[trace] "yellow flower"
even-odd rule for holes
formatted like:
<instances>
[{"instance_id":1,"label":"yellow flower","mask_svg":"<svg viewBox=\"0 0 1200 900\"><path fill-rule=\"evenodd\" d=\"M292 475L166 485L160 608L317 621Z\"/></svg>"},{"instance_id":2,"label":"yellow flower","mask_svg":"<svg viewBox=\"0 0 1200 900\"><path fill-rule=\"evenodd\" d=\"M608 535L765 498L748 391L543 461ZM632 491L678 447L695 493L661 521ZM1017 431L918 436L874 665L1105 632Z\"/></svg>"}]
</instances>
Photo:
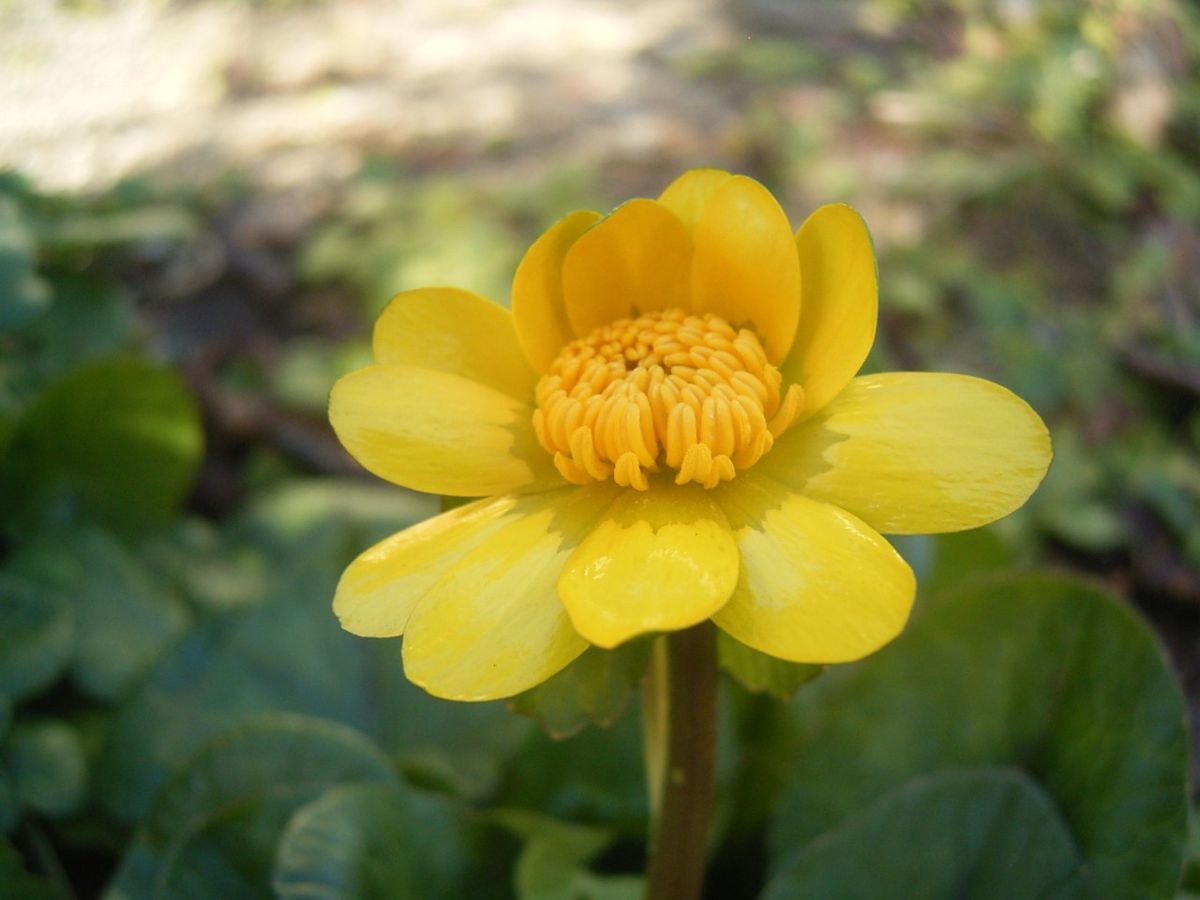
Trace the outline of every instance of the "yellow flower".
<instances>
[{"instance_id":1,"label":"yellow flower","mask_svg":"<svg viewBox=\"0 0 1200 900\"><path fill-rule=\"evenodd\" d=\"M685 628L710 618L732 637L766 654L798 662L831 663L860 659L894 638L907 621L916 586L909 567L881 535L954 531L984 525L1020 507L1040 482L1052 457L1048 432L1028 404L995 383L961 375L910 372L855 377L875 339L878 281L869 233L857 213L843 204L820 207L793 234L784 211L760 183L725 172L701 169L683 174L657 200L633 199L606 216L584 210L565 217L534 242L515 273L511 312L464 290L435 288L403 292L385 310L374 328L374 365L343 377L331 392L330 419L342 443L364 467L384 479L424 492L482 498L396 534L357 557L339 583L333 607L345 629L362 636L403 636L407 677L435 695L460 700L491 700L524 691L556 674L590 645L611 648L637 635Z\"/></svg>"}]
</instances>

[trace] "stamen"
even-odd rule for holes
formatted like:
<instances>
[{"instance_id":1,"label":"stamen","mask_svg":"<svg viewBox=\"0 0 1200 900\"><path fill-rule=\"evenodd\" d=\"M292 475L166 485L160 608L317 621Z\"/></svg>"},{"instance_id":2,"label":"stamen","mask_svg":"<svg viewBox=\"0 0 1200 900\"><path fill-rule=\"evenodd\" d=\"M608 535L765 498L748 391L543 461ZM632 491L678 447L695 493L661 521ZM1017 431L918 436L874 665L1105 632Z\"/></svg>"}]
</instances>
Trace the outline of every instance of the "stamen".
<instances>
[{"instance_id":1,"label":"stamen","mask_svg":"<svg viewBox=\"0 0 1200 900\"><path fill-rule=\"evenodd\" d=\"M647 490L648 475L664 467L675 470L675 483L697 482L710 489L756 463L803 411L803 390L796 384L783 389L781 372L769 363L756 335L748 329L736 330L715 314L690 315L676 309L620 320L566 346L536 387L533 423L540 444L553 455L555 465L567 481L582 484L611 477L618 485Z\"/></svg>"}]
</instances>

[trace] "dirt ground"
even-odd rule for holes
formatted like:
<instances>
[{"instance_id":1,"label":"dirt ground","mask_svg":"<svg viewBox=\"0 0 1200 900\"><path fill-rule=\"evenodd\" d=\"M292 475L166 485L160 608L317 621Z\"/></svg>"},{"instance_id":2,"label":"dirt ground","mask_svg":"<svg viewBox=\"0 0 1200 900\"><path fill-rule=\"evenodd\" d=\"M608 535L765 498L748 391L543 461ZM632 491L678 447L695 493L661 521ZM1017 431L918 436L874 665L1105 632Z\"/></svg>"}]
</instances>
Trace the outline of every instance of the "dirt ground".
<instances>
[{"instance_id":1,"label":"dirt ground","mask_svg":"<svg viewBox=\"0 0 1200 900\"><path fill-rule=\"evenodd\" d=\"M0 168L16 168L46 190L101 190L136 172L200 183L230 170L249 174L269 189L348 176L368 152L484 158L494 149L527 161L550 156L584 160L648 152L681 157L710 143L736 112L737 97L689 88L688 61L745 39L712 0L661 0L652 4L608 0L349 0L333 3L251 4L229 0L96 0L67 4L57 0L0 0Z\"/></svg>"}]
</instances>

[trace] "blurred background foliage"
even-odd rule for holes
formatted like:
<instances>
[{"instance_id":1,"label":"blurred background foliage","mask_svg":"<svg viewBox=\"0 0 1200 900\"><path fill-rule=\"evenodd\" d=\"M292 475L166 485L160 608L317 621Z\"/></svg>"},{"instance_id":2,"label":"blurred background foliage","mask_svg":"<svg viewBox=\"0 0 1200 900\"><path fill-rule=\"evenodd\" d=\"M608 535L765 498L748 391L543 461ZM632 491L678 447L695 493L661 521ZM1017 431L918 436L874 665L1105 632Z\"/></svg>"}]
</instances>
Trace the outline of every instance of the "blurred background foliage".
<instances>
[{"instance_id":1,"label":"blurred background foliage","mask_svg":"<svg viewBox=\"0 0 1200 900\"><path fill-rule=\"evenodd\" d=\"M533 237L568 210L654 193L687 166L718 165L756 175L781 196L795 222L822 201L851 201L874 228L881 274L881 333L868 368L954 370L993 377L1027 397L1052 427L1057 460L1027 508L979 533L898 542L922 581L915 622L902 640L864 664L818 670L776 665L724 643L720 788L709 893L714 897L1170 897L1200 842L1185 839L1186 715L1195 721L1200 680L1200 25L1194 7L1166 0L868 0L834 7L774 0L658 7L689 25L628 42L634 74L659 73L611 103L563 70L560 108L531 105L492 129L378 141L355 133L308 136L317 166L281 186L290 156L200 164L194 154L65 187L31 161L0 180L0 897L503 897L611 900L639 897L646 809L634 688L647 647L588 653L558 679L510 704L442 704L404 682L396 642L356 640L338 630L329 605L340 569L369 543L438 511L437 499L371 481L339 449L323 417L329 385L367 359L370 322L396 290L454 284L506 303L512 270ZM211 12L263 33L363 5L329 0L164 1L134 5L158 27ZM547 41L561 27L650 28L631 5L603 4L522 6L517 31ZM122 3L35 3L63 37L121 19ZM352 53L297 89L339 109L345 81L377 86ZM222 72L222 99L271 96L283 78L236 57ZM455 7L470 42L499 6ZM534 94L528 72L501 66L485 77ZM449 96L464 118L490 102L475 87ZM1187 866L1179 896L1200 896L1200 867ZM424 113L398 106L394 128Z\"/></svg>"}]
</instances>

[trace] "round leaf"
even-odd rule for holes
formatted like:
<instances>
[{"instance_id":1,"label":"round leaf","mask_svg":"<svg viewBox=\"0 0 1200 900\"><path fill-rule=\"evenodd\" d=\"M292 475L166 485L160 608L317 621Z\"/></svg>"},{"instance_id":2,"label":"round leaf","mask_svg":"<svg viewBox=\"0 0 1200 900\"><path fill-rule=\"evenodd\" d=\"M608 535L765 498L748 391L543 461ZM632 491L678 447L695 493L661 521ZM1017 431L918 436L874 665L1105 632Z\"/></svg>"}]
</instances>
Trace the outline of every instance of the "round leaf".
<instances>
[{"instance_id":1,"label":"round leaf","mask_svg":"<svg viewBox=\"0 0 1200 900\"><path fill-rule=\"evenodd\" d=\"M867 812L879 796L952 768L1009 766L1020 770L1045 793L1078 850L1077 862L1058 856L1037 873L1039 877L1066 865L1095 897L1131 900L1168 896L1178 879L1187 812L1186 779L1188 763L1183 708L1178 687L1149 629L1123 604L1095 587L1064 576L1035 575L996 579L928 609L904 637L865 663L826 676L798 700L810 733L793 759L793 783L774 822L772 872L783 877L812 852L818 840L831 841ZM844 845L835 856L859 866L874 865L880 845L866 840ZM1000 817L988 841L1018 841L1030 822ZM869 893L872 898L911 897L902 888L880 880ZM983 881L971 879L949 893L921 894L928 897L975 896ZM987 789L961 801L986 811ZM1017 889L1006 896L1027 896Z\"/></svg>"},{"instance_id":2,"label":"round leaf","mask_svg":"<svg viewBox=\"0 0 1200 900\"><path fill-rule=\"evenodd\" d=\"M227 732L203 749L161 792L128 852L114 881L114 895L129 897L260 897L270 876L270 863L277 839L295 811L334 785L361 782L389 785L395 778L388 760L365 736L341 725L305 717L277 715L263 718Z\"/></svg>"},{"instance_id":3,"label":"round leaf","mask_svg":"<svg viewBox=\"0 0 1200 900\"><path fill-rule=\"evenodd\" d=\"M14 728L0 755L11 780L17 800L38 813L54 817L66 816L76 811L85 797L87 785L87 769L84 751L77 733L63 722L47 721L32 723L19 722Z\"/></svg>"},{"instance_id":4,"label":"round leaf","mask_svg":"<svg viewBox=\"0 0 1200 900\"><path fill-rule=\"evenodd\" d=\"M72 613L60 599L22 580L0 573L0 692L13 700L19 700L36 693L56 680L67 664L74 648L75 630Z\"/></svg>"},{"instance_id":5,"label":"round leaf","mask_svg":"<svg viewBox=\"0 0 1200 900\"><path fill-rule=\"evenodd\" d=\"M283 833L277 849L271 882L277 897L313 900L340 898L448 897L461 895L455 885L465 864L460 844L459 824L445 797L418 791L398 783L383 785L349 785L330 790L297 811Z\"/></svg>"},{"instance_id":6,"label":"round leaf","mask_svg":"<svg viewBox=\"0 0 1200 900\"><path fill-rule=\"evenodd\" d=\"M113 526L137 526L161 520L178 508L189 489L203 449L198 409L183 383L172 370L134 357L115 357L79 365L44 390L17 424L10 440L0 481L0 509L11 516L43 514L43 510L83 511Z\"/></svg>"}]
</instances>

